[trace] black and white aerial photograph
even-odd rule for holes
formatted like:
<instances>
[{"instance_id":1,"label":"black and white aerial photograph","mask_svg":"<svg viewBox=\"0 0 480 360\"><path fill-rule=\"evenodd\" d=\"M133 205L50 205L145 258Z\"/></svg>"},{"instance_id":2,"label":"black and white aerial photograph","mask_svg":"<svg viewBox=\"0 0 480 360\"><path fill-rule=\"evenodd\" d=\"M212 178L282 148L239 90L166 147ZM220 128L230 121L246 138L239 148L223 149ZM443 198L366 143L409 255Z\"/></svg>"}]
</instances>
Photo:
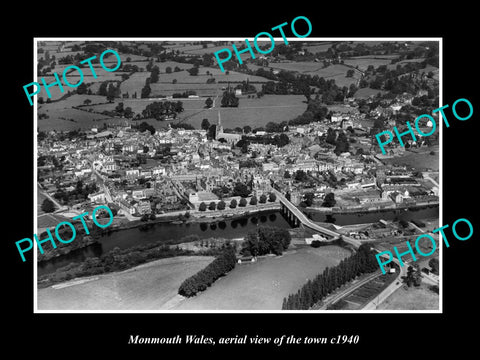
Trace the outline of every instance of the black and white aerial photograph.
<instances>
[{"instance_id":1,"label":"black and white aerial photograph","mask_svg":"<svg viewBox=\"0 0 480 360\"><path fill-rule=\"evenodd\" d=\"M346 359L392 356L436 357L448 350L470 352L477 342L475 331L464 328L474 318L479 226L476 162L478 151L479 73L475 65L477 21L473 6L457 2L448 6L406 2L398 3L264 3L194 3L135 3L77 4L21 5L14 26L4 21L3 73L3 216L4 284L6 350L35 349L35 357L54 359L71 355L84 358L159 359L172 355L180 359L245 357L249 359L301 356Z\"/></svg>"},{"instance_id":2,"label":"black and white aerial photograph","mask_svg":"<svg viewBox=\"0 0 480 360\"><path fill-rule=\"evenodd\" d=\"M407 135L380 148L376 134L397 127L399 134L407 129L406 123L439 107L440 43L438 39L367 40L346 39L342 41L291 39L288 45L277 42L269 55L241 53L242 65L234 56L220 67L214 53L235 45L241 50L243 42L198 40L74 41L40 39L37 43L37 77L49 85L55 82L54 73L63 74L65 81L78 87L53 86L37 95L37 233L42 240L57 230L63 240L72 238L73 228L58 223L69 222L75 226L75 241L54 246L47 242L37 254L37 310L79 310L224 311L439 310L439 252L425 258L414 252L394 260L385 255L408 251L406 241L439 228L439 130L428 136ZM113 221L107 229L95 226L90 215L85 216L89 235L76 217L101 205L109 207ZM420 134L432 133L436 125L426 121L418 124ZM429 241L420 241L417 252L429 253L434 245ZM266 52L272 44L258 41L258 47ZM98 212L97 218L109 217L106 211ZM94 57L90 66L81 61Z\"/></svg>"}]
</instances>

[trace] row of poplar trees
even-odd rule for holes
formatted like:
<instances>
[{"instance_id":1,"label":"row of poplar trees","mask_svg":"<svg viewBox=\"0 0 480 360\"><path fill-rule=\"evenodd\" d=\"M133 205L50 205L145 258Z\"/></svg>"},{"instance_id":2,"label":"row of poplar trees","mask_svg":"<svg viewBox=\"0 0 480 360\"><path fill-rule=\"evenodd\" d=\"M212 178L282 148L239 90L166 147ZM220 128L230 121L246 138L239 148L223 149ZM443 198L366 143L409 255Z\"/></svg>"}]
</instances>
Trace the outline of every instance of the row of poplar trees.
<instances>
[{"instance_id":1,"label":"row of poplar trees","mask_svg":"<svg viewBox=\"0 0 480 360\"><path fill-rule=\"evenodd\" d=\"M370 244L362 244L356 253L347 258L342 260L338 265L330 268L328 267L320 274L316 276L313 280L309 280L296 294L291 294L283 300L282 310L308 310L319 301L342 285L348 282L358 276L364 273L369 273L379 269L377 261L375 257L375 253L371 248Z\"/></svg>"}]
</instances>

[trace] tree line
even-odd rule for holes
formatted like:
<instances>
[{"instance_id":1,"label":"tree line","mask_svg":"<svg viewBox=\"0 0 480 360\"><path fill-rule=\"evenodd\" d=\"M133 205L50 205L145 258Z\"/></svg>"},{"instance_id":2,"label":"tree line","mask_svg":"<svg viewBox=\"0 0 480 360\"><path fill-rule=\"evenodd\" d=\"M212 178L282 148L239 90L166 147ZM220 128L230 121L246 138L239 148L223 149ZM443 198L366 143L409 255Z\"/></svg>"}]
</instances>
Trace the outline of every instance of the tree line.
<instances>
[{"instance_id":1,"label":"tree line","mask_svg":"<svg viewBox=\"0 0 480 360\"><path fill-rule=\"evenodd\" d=\"M283 299L282 310L308 310L314 305L336 289L360 275L364 273L371 273L378 269L378 264L375 257L375 253L369 244L362 244L359 248L356 253L347 258L342 260L337 266L331 267L327 267L322 273L318 275L312 280L308 280L306 284L294 294L291 294L287 297Z\"/></svg>"},{"instance_id":2,"label":"tree line","mask_svg":"<svg viewBox=\"0 0 480 360\"><path fill-rule=\"evenodd\" d=\"M241 251L240 251L242 255L248 255L255 256L264 255L272 253L276 255L281 255L289 246L291 239L288 229L285 229L273 227L265 227L261 226L250 232L245 236Z\"/></svg>"},{"instance_id":3,"label":"tree line","mask_svg":"<svg viewBox=\"0 0 480 360\"><path fill-rule=\"evenodd\" d=\"M179 288L178 293L183 296L190 297L195 296L198 292L206 290L209 286L215 282L219 277L223 276L235 267L236 263L235 249L230 246L224 248L223 252L218 256L206 267L184 281Z\"/></svg>"}]
</instances>

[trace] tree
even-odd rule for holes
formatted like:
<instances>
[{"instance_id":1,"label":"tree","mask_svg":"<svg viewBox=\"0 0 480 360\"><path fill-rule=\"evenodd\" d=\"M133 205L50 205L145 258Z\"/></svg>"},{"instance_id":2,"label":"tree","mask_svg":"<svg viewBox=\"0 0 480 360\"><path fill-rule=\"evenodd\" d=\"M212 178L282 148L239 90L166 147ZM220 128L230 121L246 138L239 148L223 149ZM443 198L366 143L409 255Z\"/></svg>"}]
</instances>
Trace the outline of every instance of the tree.
<instances>
[{"instance_id":1,"label":"tree","mask_svg":"<svg viewBox=\"0 0 480 360\"><path fill-rule=\"evenodd\" d=\"M410 288L413 285L417 287L421 285L421 281L422 277L420 269L417 263L412 266L408 266L407 270L407 274L404 280Z\"/></svg>"},{"instance_id":2,"label":"tree","mask_svg":"<svg viewBox=\"0 0 480 360\"><path fill-rule=\"evenodd\" d=\"M209 128L208 127L207 135L207 139L215 139L216 137L216 124L211 124Z\"/></svg>"},{"instance_id":3,"label":"tree","mask_svg":"<svg viewBox=\"0 0 480 360\"><path fill-rule=\"evenodd\" d=\"M208 118L207 120L206 118L202 120L201 127L203 130L208 131L209 127L210 129L210 124L208 120Z\"/></svg>"},{"instance_id":4,"label":"tree","mask_svg":"<svg viewBox=\"0 0 480 360\"><path fill-rule=\"evenodd\" d=\"M124 106L123 102L122 102L118 103L118 104L115 109L116 112L122 114L124 111Z\"/></svg>"},{"instance_id":5,"label":"tree","mask_svg":"<svg viewBox=\"0 0 480 360\"><path fill-rule=\"evenodd\" d=\"M97 94L103 96L107 96L107 93L108 81L105 81L100 84Z\"/></svg>"},{"instance_id":6,"label":"tree","mask_svg":"<svg viewBox=\"0 0 480 360\"><path fill-rule=\"evenodd\" d=\"M151 89L149 85L147 84L142 88L141 93L141 98L148 98L151 92Z\"/></svg>"},{"instance_id":7,"label":"tree","mask_svg":"<svg viewBox=\"0 0 480 360\"><path fill-rule=\"evenodd\" d=\"M346 74L346 77L353 77L354 73L354 70L353 69L349 69Z\"/></svg>"},{"instance_id":8,"label":"tree","mask_svg":"<svg viewBox=\"0 0 480 360\"><path fill-rule=\"evenodd\" d=\"M245 198L241 198L239 202L239 206L241 207L245 207L247 204L247 200Z\"/></svg>"},{"instance_id":9,"label":"tree","mask_svg":"<svg viewBox=\"0 0 480 360\"><path fill-rule=\"evenodd\" d=\"M213 100L209 97L208 97L205 102L205 104L207 108L211 108L213 104Z\"/></svg>"},{"instance_id":10,"label":"tree","mask_svg":"<svg viewBox=\"0 0 480 360\"><path fill-rule=\"evenodd\" d=\"M331 192L326 195L322 204L323 207L331 207L335 206L336 202L333 191Z\"/></svg>"},{"instance_id":11,"label":"tree","mask_svg":"<svg viewBox=\"0 0 480 360\"><path fill-rule=\"evenodd\" d=\"M201 202L198 209L200 210L198 211L206 211L207 207L205 203L203 202Z\"/></svg>"},{"instance_id":12,"label":"tree","mask_svg":"<svg viewBox=\"0 0 480 360\"><path fill-rule=\"evenodd\" d=\"M233 209L237 207L237 201L236 199L232 199L229 206Z\"/></svg>"},{"instance_id":13,"label":"tree","mask_svg":"<svg viewBox=\"0 0 480 360\"><path fill-rule=\"evenodd\" d=\"M305 207L309 206L313 206L312 205L314 201L315 194L312 192L308 192L304 194L305 202L304 200Z\"/></svg>"},{"instance_id":14,"label":"tree","mask_svg":"<svg viewBox=\"0 0 480 360\"><path fill-rule=\"evenodd\" d=\"M245 135L246 134L251 133L252 129L250 126L247 125L243 127L243 131Z\"/></svg>"},{"instance_id":15,"label":"tree","mask_svg":"<svg viewBox=\"0 0 480 360\"><path fill-rule=\"evenodd\" d=\"M254 230L247 233L243 243L241 253L244 254L250 254L254 256L272 253L277 255L281 255L283 251L287 249L292 239L288 230L274 227L262 227L257 228Z\"/></svg>"},{"instance_id":16,"label":"tree","mask_svg":"<svg viewBox=\"0 0 480 360\"><path fill-rule=\"evenodd\" d=\"M172 73L172 69L169 65L167 68L166 66L165 72L168 74Z\"/></svg>"},{"instance_id":17,"label":"tree","mask_svg":"<svg viewBox=\"0 0 480 360\"><path fill-rule=\"evenodd\" d=\"M219 210L224 210L226 206L226 204L222 199L219 203L218 201L217 208Z\"/></svg>"},{"instance_id":18,"label":"tree","mask_svg":"<svg viewBox=\"0 0 480 360\"><path fill-rule=\"evenodd\" d=\"M131 108L132 107L126 107L124 111L124 117L127 118L132 118L134 114L134 113Z\"/></svg>"},{"instance_id":19,"label":"tree","mask_svg":"<svg viewBox=\"0 0 480 360\"><path fill-rule=\"evenodd\" d=\"M276 201L276 197L275 193L271 192L269 195L268 200L270 202L274 202Z\"/></svg>"},{"instance_id":20,"label":"tree","mask_svg":"<svg viewBox=\"0 0 480 360\"><path fill-rule=\"evenodd\" d=\"M55 211L55 206L53 202L49 199L47 198L46 197L41 206L41 210L47 213L51 213L51 212Z\"/></svg>"},{"instance_id":21,"label":"tree","mask_svg":"<svg viewBox=\"0 0 480 360\"><path fill-rule=\"evenodd\" d=\"M153 66L151 70L150 82L153 83L157 83L159 79L159 71L160 73L158 66Z\"/></svg>"},{"instance_id":22,"label":"tree","mask_svg":"<svg viewBox=\"0 0 480 360\"><path fill-rule=\"evenodd\" d=\"M110 83L108 87L107 93L106 97L108 102L113 102L113 101L115 98L116 92L116 88L114 84L112 83Z\"/></svg>"},{"instance_id":23,"label":"tree","mask_svg":"<svg viewBox=\"0 0 480 360\"><path fill-rule=\"evenodd\" d=\"M432 270L431 270L434 274L439 275L439 262L438 258L431 258L428 263Z\"/></svg>"},{"instance_id":24,"label":"tree","mask_svg":"<svg viewBox=\"0 0 480 360\"><path fill-rule=\"evenodd\" d=\"M240 196L243 198L248 197L250 193L249 189L248 188L245 184L239 182L235 184L233 191L233 196Z\"/></svg>"},{"instance_id":25,"label":"tree","mask_svg":"<svg viewBox=\"0 0 480 360\"><path fill-rule=\"evenodd\" d=\"M83 81L77 88L77 94L81 95L82 94L86 94L87 92L87 87L85 83Z\"/></svg>"},{"instance_id":26,"label":"tree","mask_svg":"<svg viewBox=\"0 0 480 360\"><path fill-rule=\"evenodd\" d=\"M224 107L238 107L239 103L239 99L236 97L234 93L229 91L225 91L223 94L223 96L221 102L221 106Z\"/></svg>"},{"instance_id":27,"label":"tree","mask_svg":"<svg viewBox=\"0 0 480 360\"><path fill-rule=\"evenodd\" d=\"M216 204L213 200L209 205L208 209L212 211L214 211L216 208Z\"/></svg>"},{"instance_id":28,"label":"tree","mask_svg":"<svg viewBox=\"0 0 480 360\"><path fill-rule=\"evenodd\" d=\"M257 203L258 201L256 196L252 196L250 200L249 204L254 206L258 204Z\"/></svg>"},{"instance_id":29,"label":"tree","mask_svg":"<svg viewBox=\"0 0 480 360\"><path fill-rule=\"evenodd\" d=\"M263 193L260 197L259 202L263 204L266 203L267 199L267 196L264 194Z\"/></svg>"},{"instance_id":30,"label":"tree","mask_svg":"<svg viewBox=\"0 0 480 360\"><path fill-rule=\"evenodd\" d=\"M191 76L197 76L199 71L199 68L198 67L194 67L192 68L187 70Z\"/></svg>"},{"instance_id":31,"label":"tree","mask_svg":"<svg viewBox=\"0 0 480 360\"><path fill-rule=\"evenodd\" d=\"M298 181L306 181L308 178L307 174L302 170L297 170L295 173L295 180Z\"/></svg>"},{"instance_id":32,"label":"tree","mask_svg":"<svg viewBox=\"0 0 480 360\"><path fill-rule=\"evenodd\" d=\"M325 141L330 144L332 145L336 145L336 135L335 131L331 128L329 127L327 131L327 135Z\"/></svg>"},{"instance_id":33,"label":"tree","mask_svg":"<svg viewBox=\"0 0 480 360\"><path fill-rule=\"evenodd\" d=\"M348 152L350 147L350 144L344 132L342 131L341 131L338 136L336 142L336 147L334 150L334 152L337 156L344 152Z\"/></svg>"}]
</instances>

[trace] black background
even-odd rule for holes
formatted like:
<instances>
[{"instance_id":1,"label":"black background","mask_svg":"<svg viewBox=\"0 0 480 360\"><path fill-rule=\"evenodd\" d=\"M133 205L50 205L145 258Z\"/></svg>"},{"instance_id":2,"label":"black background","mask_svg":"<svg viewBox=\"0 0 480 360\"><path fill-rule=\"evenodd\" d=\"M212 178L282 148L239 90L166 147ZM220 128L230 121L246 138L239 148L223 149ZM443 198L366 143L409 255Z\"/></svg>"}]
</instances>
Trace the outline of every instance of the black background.
<instances>
[{"instance_id":1,"label":"black background","mask_svg":"<svg viewBox=\"0 0 480 360\"><path fill-rule=\"evenodd\" d=\"M408 357L450 348L464 353L475 344L475 328L469 328L477 309L477 280L476 259L478 247L479 221L473 205L478 198L478 179L477 126L480 102L474 89L478 86L478 40L474 36L478 23L473 6L469 7L458 2L447 7L401 2L376 4L371 2L348 4L273 3L262 9L256 4L249 3L195 4L179 3L168 6L163 3L147 4L112 3L107 11L91 3L67 7L50 2L36 8L10 10L8 16L17 21L2 24L4 38L2 58L4 79L3 84L3 136L3 188L4 198L2 252L6 261L3 272L4 288L4 339L7 346L21 352L33 349L35 356L53 358L80 355L141 355L148 352L159 358L186 351L194 355L209 354L225 351L230 354L265 351L275 354L297 353L306 350L316 357L347 353L384 357L396 354ZM307 16L313 25L312 37L443 37L443 104L451 104L459 98L468 98L473 105L475 114L468 120L462 122L455 119L448 109L450 128L443 128L443 224L450 224L462 217L471 220L475 229L473 237L466 241L451 240L449 249L444 248L443 314L131 314L33 314L33 265L31 256L22 264L14 242L33 235L33 130L33 112L23 91L23 85L33 81L33 37L208 37L250 37L301 15ZM270 337L285 335L324 337L342 335L361 335L358 345L260 346L229 345L197 346L126 345L131 334L149 337L155 337L195 334L213 337L242 335Z\"/></svg>"}]
</instances>

